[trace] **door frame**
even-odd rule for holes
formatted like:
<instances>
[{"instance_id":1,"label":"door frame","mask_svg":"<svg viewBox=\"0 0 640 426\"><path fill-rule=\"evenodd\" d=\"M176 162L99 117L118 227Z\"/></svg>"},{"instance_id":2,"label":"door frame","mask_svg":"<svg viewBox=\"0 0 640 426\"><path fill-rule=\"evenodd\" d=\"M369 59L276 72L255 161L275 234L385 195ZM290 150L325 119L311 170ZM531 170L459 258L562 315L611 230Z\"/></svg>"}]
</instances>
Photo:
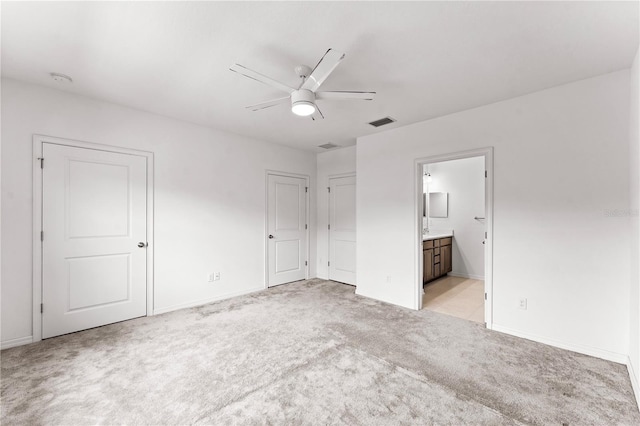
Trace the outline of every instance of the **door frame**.
<instances>
[{"instance_id":1,"label":"door frame","mask_svg":"<svg viewBox=\"0 0 640 426\"><path fill-rule=\"evenodd\" d=\"M150 152L114 146L35 134L32 139L33 147L32 169L33 183L32 193L33 197L32 261L32 342L42 341L42 315L40 311L40 306L42 302L42 291L43 279L42 275L43 251L40 233L42 229L43 211L43 171L40 160L43 156L43 144L48 143L52 144L146 157L147 167L147 189L146 193L147 207L147 244L146 287L147 291L146 308L146 316L154 316L154 264L153 223L154 201L154 153Z\"/></svg>"},{"instance_id":2,"label":"door frame","mask_svg":"<svg viewBox=\"0 0 640 426\"><path fill-rule=\"evenodd\" d=\"M329 188L331 179L335 179L349 177L356 177L356 172L354 171L352 172L340 173L327 176L327 188ZM331 236L331 230L327 228L327 260L330 261L331 251L331 244L330 240ZM331 206L331 196L328 190L327 192L327 224L330 224ZM327 270L327 276L330 281L331 279L330 267L328 265ZM357 281L355 285L354 283L354 287L357 287ZM356 242L357 240L357 233L356 235ZM357 190L357 184L356 186L356 192ZM357 280L357 274L355 279Z\"/></svg>"},{"instance_id":3,"label":"door frame","mask_svg":"<svg viewBox=\"0 0 640 426\"><path fill-rule=\"evenodd\" d=\"M307 189L305 193L305 221L307 225L306 234L307 243L306 252L305 279L309 279L310 263L310 249L311 245L310 236L311 225L310 220L310 193L311 195L310 179L309 175L299 174L279 171L267 169L265 172L265 215L264 238L265 257L264 272L264 289L269 289L269 257L268 236L269 214L269 176L282 176L287 177L300 178L305 180L305 186Z\"/></svg>"},{"instance_id":4,"label":"door frame","mask_svg":"<svg viewBox=\"0 0 640 426\"><path fill-rule=\"evenodd\" d=\"M483 148L418 158L414 160L414 172L416 187L414 196L415 222L415 245L416 249L415 258L416 271L415 304L417 310L422 309L423 268L422 237L423 224L422 219L423 181L423 168L425 164L476 157L485 157L485 168L487 175L485 181L485 223L487 235L485 239L485 277L484 281L485 297L485 324L487 329L492 329L493 324L493 223L494 177L493 173L494 155L494 148L490 146Z\"/></svg>"}]
</instances>

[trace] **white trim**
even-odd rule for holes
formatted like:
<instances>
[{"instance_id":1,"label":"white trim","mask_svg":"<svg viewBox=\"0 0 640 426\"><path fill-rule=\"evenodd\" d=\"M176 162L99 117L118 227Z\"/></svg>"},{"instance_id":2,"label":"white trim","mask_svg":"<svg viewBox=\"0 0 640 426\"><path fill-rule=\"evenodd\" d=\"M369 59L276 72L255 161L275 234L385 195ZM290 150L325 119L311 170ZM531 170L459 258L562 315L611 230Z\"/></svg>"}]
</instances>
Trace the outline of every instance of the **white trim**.
<instances>
[{"instance_id":1,"label":"white trim","mask_svg":"<svg viewBox=\"0 0 640 426\"><path fill-rule=\"evenodd\" d=\"M29 344L34 342L33 337L31 336L26 336L26 337L11 339L0 343L0 350L2 350L10 348L24 345Z\"/></svg>"},{"instance_id":2,"label":"white trim","mask_svg":"<svg viewBox=\"0 0 640 426\"><path fill-rule=\"evenodd\" d=\"M300 178L305 179L305 185L308 189L305 193L306 202L305 207L305 221L307 225L306 234L307 243L306 256L305 279L309 279L311 244L311 235L310 233L312 224L310 222L310 197L312 189L310 185L310 177L309 175L285 172L267 169L265 172L265 226L264 230L265 246L265 262L264 266L265 270L264 289L269 288L269 283L268 234L268 206L269 202L268 198L269 194L269 184L268 177L271 175L289 177Z\"/></svg>"},{"instance_id":3,"label":"white trim","mask_svg":"<svg viewBox=\"0 0 640 426\"><path fill-rule=\"evenodd\" d=\"M485 306L485 324L488 329L492 329L493 325L493 247L494 237L493 239L494 193L494 150L492 146L485 150L485 169L487 173L485 184L485 210L487 238L485 240L486 247L485 252L485 271L484 284L486 297Z\"/></svg>"},{"instance_id":4,"label":"white trim","mask_svg":"<svg viewBox=\"0 0 640 426\"><path fill-rule=\"evenodd\" d=\"M149 152L147 158L147 241L148 245L147 248L147 316L152 316L155 314L154 307L155 306L154 299L154 237L154 190L155 168L155 162L154 153Z\"/></svg>"},{"instance_id":5,"label":"white trim","mask_svg":"<svg viewBox=\"0 0 640 426\"><path fill-rule=\"evenodd\" d=\"M422 302L424 291L424 261L423 244L424 216L422 202L424 195L423 177L424 163L416 159L414 162L414 174L415 172L414 182L416 186L414 204L415 211L414 218L414 232L416 240L414 244L415 254L414 264L416 269L414 278L416 289L414 304L414 309L418 310L422 309Z\"/></svg>"},{"instance_id":6,"label":"white trim","mask_svg":"<svg viewBox=\"0 0 640 426\"><path fill-rule=\"evenodd\" d=\"M42 315L40 311L40 305L42 302L42 244L40 234L42 227L42 170L38 158L42 157L43 142L35 135L33 137L33 158L32 162L33 186L33 214L32 243L32 316L32 342L39 342L42 338Z\"/></svg>"},{"instance_id":7,"label":"white trim","mask_svg":"<svg viewBox=\"0 0 640 426\"><path fill-rule=\"evenodd\" d=\"M636 402L640 412L640 384L638 381L638 377L635 373L631 360L629 356L627 356L626 364L630 378L631 383L634 394Z\"/></svg>"},{"instance_id":8,"label":"white trim","mask_svg":"<svg viewBox=\"0 0 640 426\"><path fill-rule=\"evenodd\" d=\"M448 273L449 276L464 278L479 280L483 280L486 278L482 275L477 275L469 274L454 272L453 271Z\"/></svg>"},{"instance_id":9,"label":"white trim","mask_svg":"<svg viewBox=\"0 0 640 426\"><path fill-rule=\"evenodd\" d=\"M415 292L414 307L417 311L422 308L423 275L422 246L423 238L422 234L423 224L422 214L423 184L423 166L426 164L475 157L484 157L487 176L485 180L485 223L487 235L485 253L485 269L484 284L486 296L485 305L485 320L486 328L492 329L493 325L493 197L493 159L494 151L493 146L471 150L418 158L414 160L415 186L414 204L415 248Z\"/></svg>"},{"instance_id":10,"label":"white trim","mask_svg":"<svg viewBox=\"0 0 640 426\"><path fill-rule=\"evenodd\" d=\"M177 304L162 308L158 308L154 310L154 315L164 314L165 313L188 308L204 305L222 300L229 299L234 297L241 296L253 293L264 291L264 289L261 285L260 287L255 287L251 289L236 292L228 293L211 298Z\"/></svg>"},{"instance_id":11,"label":"white trim","mask_svg":"<svg viewBox=\"0 0 640 426\"><path fill-rule=\"evenodd\" d=\"M555 347L603 359L621 364L626 364L628 357L626 354L617 353L589 346L571 343L563 342L524 332L495 324L493 324L492 330L517 337L523 338Z\"/></svg>"},{"instance_id":12,"label":"white trim","mask_svg":"<svg viewBox=\"0 0 640 426\"><path fill-rule=\"evenodd\" d=\"M148 246L146 251L147 257L147 292L146 315L150 316L154 315L154 225L153 221L154 215L154 154L150 152L120 147L34 134L33 139L33 220L32 239L33 255L32 266L33 270L32 281L32 342L42 341L42 316L40 312L40 305L42 301L42 243L40 237L40 233L42 229L42 183L43 175L38 158L42 157L44 143L111 152L146 157L147 167L147 240Z\"/></svg>"},{"instance_id":13,"label":"white trim","mask_svg":"<svg viewBox=\"0 0 640 426\"><path fill-rule=\"evenodd\" d=\"M327 175L327 182L331 179L337 178L348 177L355 177L356 175L356 171L352 171L350 172L341 173L335 174Z\"/></svg>"}]
</instances>

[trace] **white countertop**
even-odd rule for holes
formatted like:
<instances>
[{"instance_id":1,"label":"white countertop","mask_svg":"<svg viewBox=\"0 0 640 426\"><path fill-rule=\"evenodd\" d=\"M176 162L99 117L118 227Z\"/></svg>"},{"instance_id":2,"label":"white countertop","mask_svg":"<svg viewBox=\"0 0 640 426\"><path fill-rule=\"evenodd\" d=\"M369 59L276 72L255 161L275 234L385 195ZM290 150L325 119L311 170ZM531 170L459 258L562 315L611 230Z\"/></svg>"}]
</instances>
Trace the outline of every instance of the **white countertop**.
<instances>
[{"instance_id":1,"label":"white countertop","mask_svg":"<svg viewBox=\"0 0 640 426\"><path fill-rule=\"evenodd\" d=\"M453 237L453 230L433 230L425 234L423 234L423 241L431 240L440 238Z\"/></svg>"}]
</instances>

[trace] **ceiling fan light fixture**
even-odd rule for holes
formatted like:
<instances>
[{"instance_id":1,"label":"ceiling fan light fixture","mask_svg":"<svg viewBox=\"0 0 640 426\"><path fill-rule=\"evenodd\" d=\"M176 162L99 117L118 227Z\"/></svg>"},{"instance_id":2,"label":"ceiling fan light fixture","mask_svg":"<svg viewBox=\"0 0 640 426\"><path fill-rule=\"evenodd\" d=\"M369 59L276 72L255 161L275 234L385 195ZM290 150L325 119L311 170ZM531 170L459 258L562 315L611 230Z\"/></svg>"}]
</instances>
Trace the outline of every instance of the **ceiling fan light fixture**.
<instances>
[{"instance_id":1,"label":"ceiling fan light fixture","mask_svg":"<svg viewBox=\"0 0 640 426\"><path fill-rule=\"evenodd\" d=\"M291 109L293 113L299 116L307 116L311 115L316 112L316 108L313 103L305 101L299 101L293 103Z\"/></svg>"},{"instance_id":2,"label":"ceiling fan light fixture","mask_svg":"<svg viewBox=\"0 0 640 426\"><path fill-rule=\"evenodd\" d=\"M309 116L315 113L317 109L315 103L315 97L314 93L309 90L302 89L295 91L291 94L291 99L292 105L291 109L294 114L301 116Z\"/></svg>"}]
</instances>

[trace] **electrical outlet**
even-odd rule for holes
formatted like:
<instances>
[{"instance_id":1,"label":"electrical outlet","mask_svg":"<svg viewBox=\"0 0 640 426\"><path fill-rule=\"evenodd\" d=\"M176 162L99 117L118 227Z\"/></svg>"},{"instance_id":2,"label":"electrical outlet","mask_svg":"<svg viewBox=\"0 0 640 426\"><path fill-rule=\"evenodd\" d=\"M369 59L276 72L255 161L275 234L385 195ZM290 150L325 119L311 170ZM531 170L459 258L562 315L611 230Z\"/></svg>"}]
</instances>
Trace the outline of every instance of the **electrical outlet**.
<instances>
[{"instance_id":1,"label":"electrical outlet","mask_svg":"<svg viewBox=\"0 0 640 426\"><path fill-rule=\"evenodd\" d=\"M523 310L526 310L527 308L527 299L525 298L521 298L519 301L519 308Z\"/></svg>"},{"instance_id":2,"label":"electrical outlet","mask_svg":"<svg viewBox=\"0 0 640 426\"><path fill-rule=\"evenodd\" d=\"M213 282L215 278L215 277L214 273L209 273L207 279L208 282Z\"/></svg>"},{"instance_id":3,"label":"electrical outlet","mask_svg":"<svg viewBox=\"0 0 640 426\"><path fill-rule=\"evenodd\" d=\"M213 276L213 280L216 281L220 280L221 279L221 275L220 272L214 272Z\"/></svg>"}]
</instances>

